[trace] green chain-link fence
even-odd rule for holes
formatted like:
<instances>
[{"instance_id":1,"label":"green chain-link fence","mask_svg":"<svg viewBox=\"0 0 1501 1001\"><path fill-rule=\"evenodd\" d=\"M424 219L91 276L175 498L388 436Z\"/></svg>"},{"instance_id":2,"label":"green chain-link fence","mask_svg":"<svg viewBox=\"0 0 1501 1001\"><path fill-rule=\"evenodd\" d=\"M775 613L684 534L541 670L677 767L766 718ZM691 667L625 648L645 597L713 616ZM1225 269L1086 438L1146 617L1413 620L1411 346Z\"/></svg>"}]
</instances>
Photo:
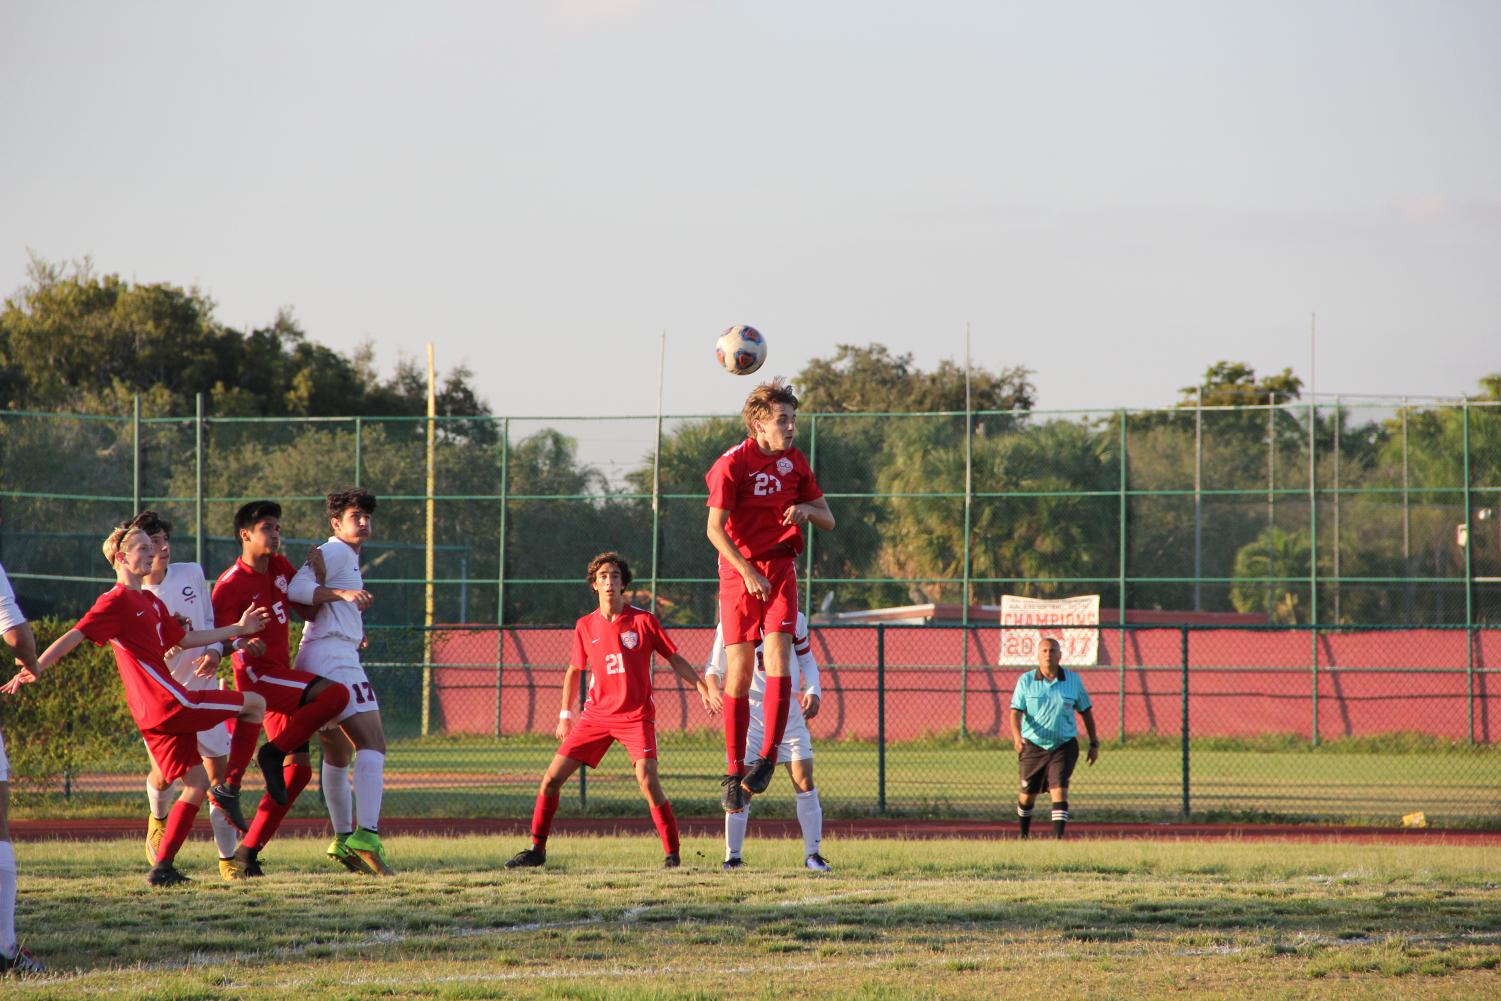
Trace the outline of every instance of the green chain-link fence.
<instances>
[{"instance_id":1,"label":"green chain-link fence","mask_svg":"<svg viewBox=\"0 0 1501 1001\"><path fill-rule=\"evenodd\" d=\"M995 667L999 596L1102 595L1101 666L1085 668L1108 754L1077 780L1080 815L1207 815L1389 818L1419 808L1450 822L1496 822L1500 781L1488 687L1501 602L1501 404L1331 403L1137 412L801 415L800 437L840 523L809 540L802 591L828 659L825 712L813 724L825 801L841 812L993 813L1013 792L1008 739L995 720L1019 669ZM614 547L632 559L641 591L697 659L713 614L712 552L704 538L704 470L741 432L736 418L438 419L435 490L426 490L426 419L285 419L0 414L0 555L29 614L76 618L106 582L97 544L112 521L150 505L174 518L176 559L198 559L213 576L235 557L229 517L245 498L280 499L291 552L323 536L322 493L358 481L382 498L365 574L373 592L370 661L393 737L391 813L524 815L551 749L557 677L566 648L556 629L591 607L581 574L592 553ZM665 780L675 800L710 805L721 756L711 726L671 687L662 693ZM609 758L584 787L588 811L635 811L636 792L624 763ZM929 602L958 629L840 626L851 612ZM115 782L82 773L68 777L70 795L104 797ZM454 725L460 701L488 707L490 728ZM433 644L424 643L426 587L435 595ZM1236 630L1204 627L1214 615L1235 615ZM433 539L423 529L428 501L436 507ZM437 569L429 582L423 564L430 544ZM523 705L537 724L511 725Z\"/></svg>"}]
</instances>

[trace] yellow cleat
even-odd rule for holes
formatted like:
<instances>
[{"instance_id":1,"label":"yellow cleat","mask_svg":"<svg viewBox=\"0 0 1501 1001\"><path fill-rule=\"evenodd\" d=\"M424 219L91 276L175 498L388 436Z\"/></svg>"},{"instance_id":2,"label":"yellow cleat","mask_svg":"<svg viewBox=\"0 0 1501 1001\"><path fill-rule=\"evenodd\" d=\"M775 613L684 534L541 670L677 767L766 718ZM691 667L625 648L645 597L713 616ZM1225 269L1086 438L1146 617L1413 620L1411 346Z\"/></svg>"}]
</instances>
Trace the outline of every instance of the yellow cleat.
<instances>
[{"instance_id":1,"label":"yellow cleat","mask_svg":"<svg viewBox=\"0 0 1501 1001\"><path fill-rule=\"evenodd\" d=\"M148 824L145 842L145 849L148 865L155 867L164 837L166 823L164 818L158 818L153 815L148 815Z\"/></svg>"},{"instance_id":2,"label":"yellow cleat","mask_svg":"<svg viewBox=\"0 0 1501 1001\"><path fill-rule=\"evenodd\" d=\"M220 875L225 882L235 882L246 879L246 874L234 859L219 858L218 862Z\"/></svg>"}]
</instances>

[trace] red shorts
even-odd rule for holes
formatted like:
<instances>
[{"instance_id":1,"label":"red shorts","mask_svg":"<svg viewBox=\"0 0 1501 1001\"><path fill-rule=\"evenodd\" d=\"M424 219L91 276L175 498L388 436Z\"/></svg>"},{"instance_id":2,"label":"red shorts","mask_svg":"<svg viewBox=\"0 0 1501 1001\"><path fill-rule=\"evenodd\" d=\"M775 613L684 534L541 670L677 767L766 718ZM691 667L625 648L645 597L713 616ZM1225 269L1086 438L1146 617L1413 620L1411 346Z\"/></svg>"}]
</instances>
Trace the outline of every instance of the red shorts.
<instances>
[{"instance_id":1,"label":"red shorts","mask_svg":"<svg viewBox=\"0 0 1501 1001\"><path fill-rule=\"evenodd\" d=\"M629 753L632 761L657 757L654 719L614 717L602 714L595 715L586 711L577 721L558 749L558 754L584 764L592 768L597 766L614 741L619 740Z\"/></svg>"},{"instance_id":2,"label":"red shorts","mask_svg":"<svg viewBox=\"0 0 1501 1001\"><path fill-rule=\"evenodd\" d=\"M287 726L289 717L301 707L307 688L321 679L318 675L298 670L251 672L236 664L234 670L235 687L242 692L251 691L261 695L267 703L267 712L263 722L264 731L268 740L275 741Z\"/></svg>"},{"instance_id":3,"label":"red shorts","mask_svg":"<svg viewBox=\"0 0 1501 1001\"><path fill-rule=\"evenodd\" d=\"M181 777L203 760L198 746L198 731L211 729L219 723L237 718L243 706L243 695L237 691L209 689L188 692L187 696L194 705L178 707L154 727L141 730L153 761L168 783Z\"/></svg>"},{"instance_id":4,"label":"red shorts","mask_svg":"<svg viewBox=\"0 0 1501 1001\"><path fill-rule=\"evenodd\" d=\"M753 597L746 591L744 579L729 561L719 558L719 602L724 641L728 645L746 642L760 642L764 634L780 632L793 634L798 610L796 569L796 557L788 555L764 559L750 559L750 564L770 582L769 596L764 599Z\"/></svg>"}]
</instances>

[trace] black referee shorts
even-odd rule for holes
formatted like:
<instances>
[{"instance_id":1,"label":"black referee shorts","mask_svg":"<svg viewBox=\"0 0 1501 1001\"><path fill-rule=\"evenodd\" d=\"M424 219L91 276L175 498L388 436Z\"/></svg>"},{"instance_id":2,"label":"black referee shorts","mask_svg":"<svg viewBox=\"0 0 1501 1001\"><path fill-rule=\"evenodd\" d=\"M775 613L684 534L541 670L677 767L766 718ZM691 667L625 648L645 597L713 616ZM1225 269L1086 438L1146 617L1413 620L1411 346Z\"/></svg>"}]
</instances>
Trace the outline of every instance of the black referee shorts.
<instances>
[{"instance_id":1,"label":"black referee shorts","mask_svg":"<svg viewBox=\"0 0 1501 1001\"><path fill-rule=\"evenodd\" d=\"M1055 748L1047 749L1025 740L1019 758L1020 790L1028 795L1035 795L1045 788L1066 788L1079 758L1080 748L1077 739L1071 739Z\"/></svg>"}]
</instances>

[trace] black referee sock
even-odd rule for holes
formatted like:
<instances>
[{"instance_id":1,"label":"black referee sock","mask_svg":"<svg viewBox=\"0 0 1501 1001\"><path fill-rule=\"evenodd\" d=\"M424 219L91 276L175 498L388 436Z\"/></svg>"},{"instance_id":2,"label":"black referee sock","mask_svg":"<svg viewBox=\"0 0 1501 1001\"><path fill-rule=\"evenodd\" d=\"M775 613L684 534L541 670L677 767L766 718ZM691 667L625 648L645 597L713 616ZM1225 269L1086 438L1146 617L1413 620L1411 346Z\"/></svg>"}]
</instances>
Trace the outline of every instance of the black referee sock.
<instances>
[{"instance_id":1,"label":"black referee sock","mask_svg":"<svg viewBox=\"0 0 1501 1001\"><path fill-rule=\"evenodd\" d=\"M1065 832L1066 824L1070 818L1067 801L1063 800L1053 804L1051 813L1053 824L1054 839L1063 839Z\"/></svg>"},{"instance_id":2,"label":"black referee sock","mask_svg":"<svg viewBox=\"0 0 1501 1001\"><path fill-rule=\"evenodd\" d=\"M1019 820L1019 829L1021 839L1028 839L1033 813L1033 809L1029 807L1024 807L1018 804L1016 810Z\"/></svg>"}]
</instances>

